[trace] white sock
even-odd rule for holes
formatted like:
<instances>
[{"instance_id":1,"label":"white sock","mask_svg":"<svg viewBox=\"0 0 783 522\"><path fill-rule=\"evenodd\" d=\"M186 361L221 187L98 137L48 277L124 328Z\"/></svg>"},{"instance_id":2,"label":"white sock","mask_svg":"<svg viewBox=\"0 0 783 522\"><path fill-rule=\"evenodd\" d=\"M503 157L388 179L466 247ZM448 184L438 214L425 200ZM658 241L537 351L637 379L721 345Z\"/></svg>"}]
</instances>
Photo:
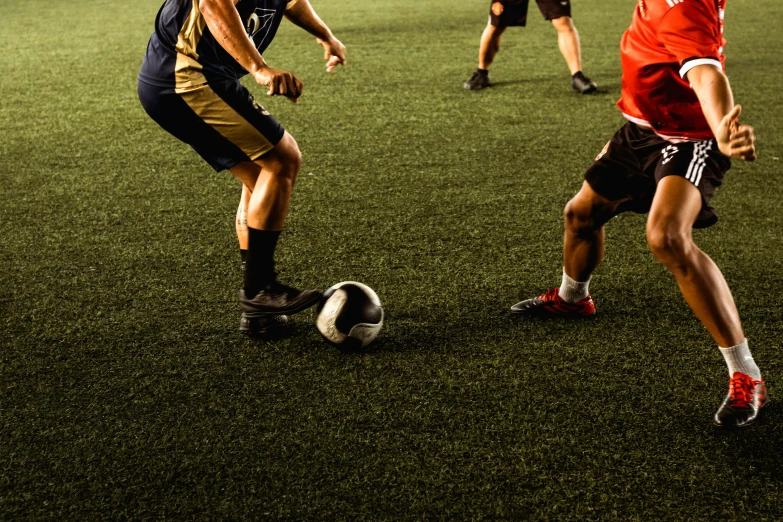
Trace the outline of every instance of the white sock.
<instances>
[{"instance_id":1,"label":"white sock","mask_svg":"<svg viewBox=\"0 0 783 522\"><path fill-rule=\"evenodd\" d=\"M755 380L761 380L761 373L759 368L756 364L749 350L746 338L743 342L735 346L727 348L719 348L728 366L729 374L731 377L736 372L738 372L749 375Z\"/></svg>"},{"instance_id":2,"label":"white sock","mask_svg":"<svg viewBox=\"0 0 783 522\"><path fill-rule=\"evenodd\" d=\"M563 277L560 289L559 290L559 296L567 302L574 303L583 300L588 296L589 292L588 293L589 280L584 282L579 282L571 278L566 273L564 268L563 271Z\"/></svg>"}]
</instances>

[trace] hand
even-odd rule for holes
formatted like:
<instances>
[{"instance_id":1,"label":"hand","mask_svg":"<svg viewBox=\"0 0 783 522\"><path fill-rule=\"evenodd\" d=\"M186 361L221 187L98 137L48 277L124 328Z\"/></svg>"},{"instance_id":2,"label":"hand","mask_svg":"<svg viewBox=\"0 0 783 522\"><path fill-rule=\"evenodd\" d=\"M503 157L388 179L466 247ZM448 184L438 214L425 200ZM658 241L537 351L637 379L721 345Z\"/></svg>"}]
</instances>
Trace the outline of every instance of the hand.
<instances>
[{"instance_id":1,"label":"hand","mask_svg":"<svg viewBox=\"0 0 783 522\"><path fill-rule=\"evenodd\" d=\"M716 132L716 141L721 152L725 155L731 158L737 158L748 161L756 160L754 128L751 126L738 123L738 118L741 113L741 105L736 105L729 114L723 118Z\"/></svg>"},{"instance_id":2,"label":"hand","mask_svg":"<svg viewBox=\"0 0 783 522\"><path fill-rule=\"evenodd\" d=\"M327 62L326 68L327 72L331 72L336 69L338 65L346 65L346 61L345 56L346 48L340 41L333 37L328 40L316 39L318 44L324 48L324 58Z\"/></svg>"},{"instance_id":3,"label":"hand","mask_svg":"<svg viewBox=\"0 0 783 522\"><path fill-rule=\"evenodd\" d=\"M283 95L293 102L296 103L303 90L303 83L291 73L268 67L259 70L252 75L258 84L268 87L267 96Z\"/></svg>"}]
</instances>

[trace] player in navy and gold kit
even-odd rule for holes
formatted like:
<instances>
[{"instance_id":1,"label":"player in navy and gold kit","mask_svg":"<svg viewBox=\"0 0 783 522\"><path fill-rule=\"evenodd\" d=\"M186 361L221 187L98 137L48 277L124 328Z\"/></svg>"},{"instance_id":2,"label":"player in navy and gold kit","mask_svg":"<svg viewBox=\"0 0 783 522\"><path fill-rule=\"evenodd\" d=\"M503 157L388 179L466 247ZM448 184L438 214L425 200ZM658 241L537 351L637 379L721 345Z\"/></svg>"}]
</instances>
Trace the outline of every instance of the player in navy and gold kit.
<instances>
[{"instance_id":1,"label":"player in navy and gold kit","mask_svg":"<svg viewBox=\"0 0 783 522\"><path fill-rule=\"evenodd\" d=\"M190 146L217 171L228 170L244 184L236 224L245 275L239 301L243 310L240 330L246 333L256 333L271 325L285 323L287 314L297 313L316 303L322 294L317 290L301 291L279 283L274 269L273 254L287 214L291 192L300 167L301 156L295 141L238 81L248 73L272 95L282 95L296 102L302 92L302 82L291 73L269 67L261 56L274 37L283 17L311 33L324 49L328 73L345 62L345 48L316 14L307 0L166 0L158 14L139 76L138 93L144 109L161 127Z\"/></svg>"}]
</instances>

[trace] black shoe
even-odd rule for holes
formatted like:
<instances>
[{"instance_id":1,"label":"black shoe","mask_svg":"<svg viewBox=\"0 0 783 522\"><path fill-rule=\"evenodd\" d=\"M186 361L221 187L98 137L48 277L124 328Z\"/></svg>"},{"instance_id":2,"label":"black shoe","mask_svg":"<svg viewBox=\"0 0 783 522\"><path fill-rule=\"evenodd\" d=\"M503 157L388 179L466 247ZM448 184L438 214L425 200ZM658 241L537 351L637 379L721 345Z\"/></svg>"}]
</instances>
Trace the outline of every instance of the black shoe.
<instances>
[{"instance_id":1,"label":"black shoe","mask_svg":"<svg viewBox=\"0 0 783 522\"><path fill-rule=\"evenodd\" d=\"M268 283L253 299L248 299L245 295L244 289L240 289L240 305L243 311L243 317L250 319L273 316L290 315L300 312L316 304L320 299L323 293L319 290L299 290L280 283L276 279Z\"/></svg>"},{"instance_id":2,"label":"black shoe","mask_svg":"<svg viewBox=\"0 0 783 522\"><path fill-rule=\"evenodd\" d=\"M764 380L755 380L748 375L736 371L730 380L728 395L715 415L714 422L716 426L724 428L736 428L745 427L755 422L762 407L766 405L768 401Z\"/></svg>"},{"instance_id":3,"label":"black shoe","mask_svg":"<svg viewBox=\"0 0 783 522\"><path fill-rule=\"evenodd\" d=\"M484 74L478 71L475 71L469 80L464 83L464 88L468 90L479 90L491 86L488 74Z\"/></svg>"},{"instance_id":4,"label":"black shoe","mask_svg":"<svg viewBox=\"0 0 783 522\"><path fill-rule=\"evenodd\" d=\"M241 317L239 331L244 334L250 336L259 336L265 334L269 329L278 328L286 325L290 322L288 316L284 315L276 315L253 318L249 317L243 312Z\"/></svg>"},{"instance_id":5,"label":"black shoe","mask_svg":"<svg viewBox=\"0 0 783 522\"><path fill-rule=\"evenodd\" d=\"M597 89L598 85L580 72L573 76L572 81L572 88L575 92L583 94L587 94L595 92Z\"/></svg>"}]
</instances>

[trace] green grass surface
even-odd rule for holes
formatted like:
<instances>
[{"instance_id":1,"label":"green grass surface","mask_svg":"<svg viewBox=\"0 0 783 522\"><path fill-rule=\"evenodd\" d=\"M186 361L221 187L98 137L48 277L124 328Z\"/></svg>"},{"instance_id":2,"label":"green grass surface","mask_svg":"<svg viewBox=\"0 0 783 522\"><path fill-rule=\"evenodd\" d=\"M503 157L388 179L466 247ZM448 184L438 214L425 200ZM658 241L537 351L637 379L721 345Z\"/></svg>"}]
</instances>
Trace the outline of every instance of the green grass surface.
<instances>
[{"instance_id":1,"label":"green grass surface","mask_svg":"<svg viewBox=\"0 0 783 522\"><path fill-rule=\"evenodd\" d=\"M727 14L728 72L746 121L756 126L760 159L753 165L735 163L714 201L722 221L695 237L722 267L737 300L754 355L769 382L772 403L760 424L740 433L717 433L710 422L728 383L720 352L684 303L672 278L647 252L643 216L624 215L609 224L607 255L591 286L600 314L589 322L515 320L507 307L560 281L562 206L579 188L583 171L623 120L615 108L620 78L618 43L635 2L628 0L574 0L574 16L582 38L585 71L602 86L595 97L573 96L553 30L532 7L528 28L508 31L491 76L499 85L482 93L465 92L461 83L472 73L487 9L486 1L316 1L316 9L348 47L349 68L327 76L313 39L286 22L266 56L271 65L297 72L307 88L299 105L272 98L264 104L298 140L305 160L277 258L285 282L320 287L355 278L375 288L386 306L387 323L379 339L366 354L343 354L320 339L308 311L275 340L251 341L238 334L239 261L232 223L240 188L228 173L214 174L200 158L149 120L136 99L135 79L160 1L0 1L0 519L305 519L537 518L568 519L775 519L783 507L783 435L780 402L783 203L780 197L783 45L774 24L783 21L779 0L731 0Z\"/></svg>"}]
</instances>

